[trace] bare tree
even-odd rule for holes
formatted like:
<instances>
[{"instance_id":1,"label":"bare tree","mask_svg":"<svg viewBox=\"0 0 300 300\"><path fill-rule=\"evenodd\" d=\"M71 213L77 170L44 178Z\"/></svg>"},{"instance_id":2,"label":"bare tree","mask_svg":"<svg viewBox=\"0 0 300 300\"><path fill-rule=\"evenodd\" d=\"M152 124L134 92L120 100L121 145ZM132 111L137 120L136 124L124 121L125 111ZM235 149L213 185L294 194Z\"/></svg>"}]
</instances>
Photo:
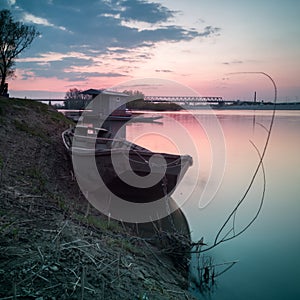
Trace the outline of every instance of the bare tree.
<instances>
[{"instance_id":1,"label":"bare tree","mask_svg":"<svg viewBox=\"0 0 300 300\"><path fill-rule=\"evenodd\" d=\"M136 90L124 90L123 93L128 94L130 96L135 96L137 98L143 99L145 95L144 96L143 92Z\"/></svg>"},{"instance_id":2,"label":"bare tree","mask_svg":"<svg viewBox=\"0 0 300 300\"><path fill-rule=\"evenodd\" d=\"M34 28L36 27L23 24L23 23L14 21L11 12L8 10L1 10L0 13L0 74L1 78L0 87L0 95L4 95L4 92L6 92L7 86L5 82L8 77L14 74L14 68L15 60L21 52L28 48L33 41L40 33Z\"/></svg>"},{"instance_id":3,"label":"bare tree","mask_svg":"<svg viewBox=\"0 0 300 300\"><path fill-rule=\"evenodd\" d=\"M73 88L66 92L64 104L65 104L65 108L72 109L83 109L88 105L91 100L91 96L90 95L82 94L82 90L80 90L76 88Z\"/></svg>"}]
</instances>

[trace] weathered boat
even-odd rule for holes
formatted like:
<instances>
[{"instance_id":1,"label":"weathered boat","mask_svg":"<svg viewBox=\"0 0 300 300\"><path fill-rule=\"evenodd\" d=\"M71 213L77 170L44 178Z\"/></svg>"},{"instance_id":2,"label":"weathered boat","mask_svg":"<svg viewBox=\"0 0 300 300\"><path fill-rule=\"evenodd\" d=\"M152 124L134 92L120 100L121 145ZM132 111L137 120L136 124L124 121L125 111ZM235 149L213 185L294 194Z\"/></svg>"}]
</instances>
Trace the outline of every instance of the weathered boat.
<instances>
[{"instance_id":1,"label":"weathered boat","mask_svg":"<svg viewBox=\"0 0 300 300\"><path fill-rule=\"evenodd\" d=\"M80 185L85 187L86 192L93 192L100 189L102 184L111 191L114 195L130 202L143 203L152 202L172 194L188 169L192 164L192 157L188 155L179 155L164 153L156 153L123 139L111 138L108 131L102 128L91 128L83 126L76 126L76 128L68 129L62 133L63 142L73 161L73 165L76 177L80 181Z\"/></svg>"}]
</instances>

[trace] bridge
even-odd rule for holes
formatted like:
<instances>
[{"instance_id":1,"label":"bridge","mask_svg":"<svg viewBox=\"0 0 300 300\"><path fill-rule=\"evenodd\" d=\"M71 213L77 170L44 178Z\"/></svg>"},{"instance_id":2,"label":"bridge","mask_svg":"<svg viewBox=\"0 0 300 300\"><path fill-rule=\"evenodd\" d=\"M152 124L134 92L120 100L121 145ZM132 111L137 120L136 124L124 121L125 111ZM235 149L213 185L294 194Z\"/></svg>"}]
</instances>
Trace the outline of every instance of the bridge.
<instances>
[{"instance_id":1,"label":"bridge","mask_svg":"<svg viewBox=\"0 0 300 300\"><path fill-rule=\"evenodd\" d=\"M145 102L162 103L179 103L184 105L193 106L202 105L206 103L213 103L218 104L222 103L231 102L232 101L226 101L221 97L213 97L203 96L205 97L197 96L145 96L144 98Z\"/></svg>"},{"instance_id":2,"label":"bridge","mask_svg":"<svg viewBox=\"0 0 300 300\"><path fill-rule=\"evenodd\" d=\"M146 96L148 95L144 96L144 101L146 102L157 103L176 103L185 106L189 107L193 107L202 106L206 104L218 105L234 103L236 101L232 100L225 100L221 97L213 96ZM65 99L32 99L34 100L44 102L62 102L67 100Z\"/></svg>"}]
</instances>

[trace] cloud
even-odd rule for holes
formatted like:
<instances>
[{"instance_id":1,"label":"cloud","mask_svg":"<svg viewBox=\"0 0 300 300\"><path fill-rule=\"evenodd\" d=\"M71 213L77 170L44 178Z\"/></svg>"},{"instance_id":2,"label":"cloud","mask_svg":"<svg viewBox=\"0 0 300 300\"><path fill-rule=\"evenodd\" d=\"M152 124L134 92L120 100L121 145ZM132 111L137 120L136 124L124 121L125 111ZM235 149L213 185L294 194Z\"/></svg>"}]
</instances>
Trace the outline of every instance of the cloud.
<instances>
[{"instance_id":1,"label":"cloud","mask_svg":"<svg viewBox=\"0 0 300 300\"><path fill-rule=\"evenodd\" d=\"M243 64L244 62L240 60L231 60L233 61L228 61L221 63L225 65L230 65Z\"/></svg>"},{"instance_id":2,"label":"cloud","mask_svg":"<svg viewBox=\"0 0 300 300\"><path fill-rule=\"evenodd\" d=\"M199 33L195 30L191 30L185 29L176 25L169 25L171 26L167 26L153 30L146 30L140 31L140 37L142 42L147 42L145 41L152 42L156 42L165 41L174 42L187 40L191 40L199 35Z\"/></svg>"},{"instance_id":3,"label":"cloud","mask_svg":"<svg viewBox=\"0 0 300 300\"><path fill-rule=\"evenodd\" d=\"M95 77L97 78L100 77L110 78L115 77L124 77L128 75L126 75L121 73L107 72L81 72L75 73L77 72L72 72L71 76L67 76L69 75L67 71L63 74L64 75L57 78L62 79L66 79L69 81L84 81L88 79L88 78Z\"/></svg>"},{"instance_id":4,"label":"cloud","mask_svg":"<svg viewBox=\"0 0 300 300\"><path fill-rule=\"evenodd\" d=\"M200 30L195 28L188 28L174 23L174 16L179 12L172 11L162 4L143 0L90 0L86 2L79 0L42 1L38 0L9 0L13 5L11 9L16 19L21 20L26 23L34 23L41 35L25 53L20 56L17 68L21 67L34 73L37 77L41 76L62 78L70 81L78 79L82 71L81 79L90 76L120 77L132 70L153 57L153 49L161 42L175 43L182 41L188 41L198 38L214 36L220 34L220 28L208 26ZM118 66L123 72L116 71L115 62L118 62ZM87 72L86 68L93 69ZM160 70L166 72L171 70Z\"/></svg>"},{"instance_id":5,"label":"cloud","mask_svg":"<svg viewBox=\"0 0 300 300\"><path fill-rule=\"evenodd\" d=\"M115 0L110 2L115 8L118 12L121 19L125 21L136 21L145 22L153 24L159 23L167 21L174 16L174 11L172 11L167 8L159 3L149 2L141 0L125 0L121 1Z\"/></svg>"},{"instance_id":6,"label":"cloud","mask_svg":"<svg viewBox=\"0 0 300 300\"><path fill-rule=\"evenodd\" d=\"M54 51L58 48L64 51L71 47L78 48L83 44L88 45L90 50L101 50L102 53L107 52L109 47L130 48L135 48L142 44L148 44L149 47L153 47L155 43L162 41L168 41L173 42L193 39L199 37L214 35L219 33L220 29L215 27L209 26L205 27L204 30L191 29L178 25L172 24L172 19L175 13L161 4L139 0L91 0L87 3L77 0L70 1L64 0L57 2L53 1L52 3L33 0L29 1L21 0L17 0L21 7L23 20L26 22L32 22L39 26L44 26L41 30L43 36L39 44L43 47L42 51ZM151 25L142 27L129 26L129 22L145 22ZM74 33L67 35L68 31ZM63 31L59 34L57 30Z\"/></svg>"},{"instance_id":7,"label":"cloud","mask_svg":"<svg viewBox=\"0 0 300 300\"><path fill-rule=\"evenodd\" d=\"M174 72L173 71L166 69L156 69L155 72L159 72L168 73Z\"/></svg>"},{"instance_id":8,"label":"cloud","mask_svg":"<svg viewBox=\"0 0 300 300\"><path fill-rule=\"evenodd\" d=\"M130 51L129 50L125 48L115 47L108 47L108 51L112 54L126 54Z\"/></svg>"},{"instance_id":9,"label":"cloud","mask_svg":"<svg viewBox=\"0 0 300 300\"><path fill-rule=\"evenodd\" d=\"M36 56L37 57L31 57L21 58L17 61L21 62L26 63L42 62L47 63L55 61L61 61L65 59L72 59L76 61L77 64L81 61L82 61L86 64L89 60L91 63L92 58L87 56L83 53L79 52L69 52L65 53L55 52L48 52L46 53L42 53Z\"/></svg>"},{"instance_id":10,"label":"cloud","mask_svg":"<svg viewBox=\"0 0 300 300\"><path fill-rule=\"evenodd\" d=\"M22 75L22 79L37 77L51 78L56 77L56 78L68 81L84 81L91 77L105 77L109 78L116 77L124 77L127 72L126 67L125 69L119 68L122 72L111 71L112 69L110 65L106 66L103 62L105 59L98 57L88 56L83 53L75 52L62 53L54 52L49 52L47 53L41 54L35 57L27 57L18 60L18 66L26 71Z\"/></svg>"},{"instance_id":11,"label":"cloud","mask_svg":"<svg viewBox=\"0 0 300 300\"><path fill-rule=\"evenodd\" d=\"M30 22L35 24L40 25L51 27L65 31L69 31L63 26L57 26L52 23L50 23L47 19L35 16L32 14L25 12L24 12L22 21L25 22Z\"/></svg>"},{"instance_id":12,"label":"cloud","mask_svg":"<svg viewBox=\"0 0 300 300\"><path fill-rule=\"evenodd\" d=\"M199 33L199 36L204 37L206 37L214 35L220 35L221 28L217 27L210 26L206 26L203 31Z\"/></svg>"},{"instance_id":13,"label":"cloud","mask_svg":"<svg viewBox=\"0 0 300 300\"><path fill-rule=\"evenodd\" d=\"M16 0L7 0L8 5L11 6L12 6L16 4Z\"/></svg>"},{"instance_id":14,"label":"cloud","mask_svg":"<svg viewBox=\"0 0 300 300\"><path fill-rule=\"evenodd\" d=\"M126 49L134 49L141 45L153 47L155 43L162 41L173 41L189 40L197 37L197 31L193 29L189 29L176 25L159 25L163 22L169 21L173 14L170 10L160 4L134 0L122 1L100 1L92 0L85 4L76 0L71 2L64 0L50 4L44 1L42 5L40 1L34 0L30 1L18 0L20 7L16 13L22 21L33 23L41 27L42 38L39 41L39 47L35 53L49 51L68 51L71 47L77 51L83 45L87 46L86 51L98 51L102 53L107 53L109 48L116 47ZM156 27L129 27L126 21L149 22ZM34 49L30 51L34 54Z\"/></svg>"},{"instance_id":15,"label":"cloud","mask_svg":"<svg viewBox=\"0 0 300 300\"><path fill-rule=\"evenodd\" d=\"M22 64L23 70L21 79L26 79L40 77L47 78L51 78L55 77L62 80L71 81L69 82L76 81L84 81L91 77L106 77L110 78L115 77L123 77L128 75L117 72L106 72L94 71L98 69L91 68L88 72L89 69L86 64L82 65L82 70L77 61L76 65L70 67L70 63L67 59L62 61L52 61L51 64L42 64L39 62L35 64L31 65L27 64L27 65Z\"/></svg>"}]
</instances>

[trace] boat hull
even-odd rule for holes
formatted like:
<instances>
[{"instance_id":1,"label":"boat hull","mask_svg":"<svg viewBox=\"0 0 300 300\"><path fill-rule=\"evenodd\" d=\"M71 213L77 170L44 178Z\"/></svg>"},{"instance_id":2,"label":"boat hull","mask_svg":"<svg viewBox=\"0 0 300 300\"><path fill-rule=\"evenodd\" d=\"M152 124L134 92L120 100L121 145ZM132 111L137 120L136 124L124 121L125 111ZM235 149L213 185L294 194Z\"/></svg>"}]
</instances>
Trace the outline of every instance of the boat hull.
<instances>
[{"instance_id":1,"label":"boat hull","mask_svg":"<svg viewBox=\"0 0 300 300\"><path fill-rule=\"evenodd\" d=\"M72 158L75 174L80 186L85 187L85 192L92 192L103 188L110 191L115 196L127 201L138 203L147 203L161 199L172 194L188 169L192 164L192 158L188 155L177 155L162 153L154 153L144 148L138 147L134 144L132 148L119 148L103 149L81 148L72 146L71 139L67 131L63 135L64 142Z\"/></svg>"},{"instance_id":2,"label":"boat hull","mask_svg":"<svg viewBox=\"0 0 300 300\"><path fill-rule=\"evenodd\" d=\"M159 200L166 196L170 196L174 191L190 164L190 160L188 156L179 157L165 154L163 156L166 161L166 166L152 170L148 164L152 154L144 153L142 155L133 151L125 152L113 153L118 164L129 160L131 169L128 169L125 163L120 167L122 174L122 178L130 179L129 184L123 181L116 173L113 165L111 153L106 155L96 155L97 168L102 179L111 192L117 196L128 201L137 202L141 203ZM136 176L143 179L140 184L134 180ZM157 179L155 184L151 184L151 183L153 177ZM174 164L175 160L178 162ZM149 177L150 174L154 176Z\"/></svg>"}]
</instances>

